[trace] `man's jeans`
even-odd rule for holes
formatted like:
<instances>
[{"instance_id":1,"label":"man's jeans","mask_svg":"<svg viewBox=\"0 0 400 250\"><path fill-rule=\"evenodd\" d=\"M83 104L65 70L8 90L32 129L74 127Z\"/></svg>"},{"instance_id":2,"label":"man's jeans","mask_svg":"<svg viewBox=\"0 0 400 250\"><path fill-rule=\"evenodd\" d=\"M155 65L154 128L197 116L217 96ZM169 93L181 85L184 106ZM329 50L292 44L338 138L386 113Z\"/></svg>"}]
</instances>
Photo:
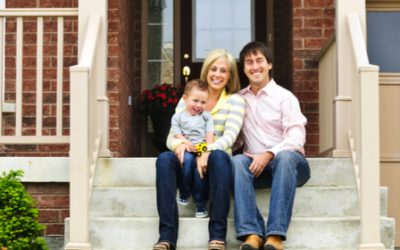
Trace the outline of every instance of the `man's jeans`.
<instances>
[{"instance_id":1,"label":"man's jeans","mask_svg":"<svg viewBox=\"0 0 400 250\"><path fill-rule=\"evenodd\" d=\"M244 240L246 235L255 234L264 237L271 235L279 235L285 241L288 228L291 220L293 204L295 196L296 187L304 185L310 179L310 169L308 163L302 154L296 151L282 151L267 165L261 175L255 178L249 170L249 167L253 159L245 155L237 155L233 157L234 175L234 185L235 225L238 239ZM257 206L255 188L271 188L271 194L267 226L267 230L265 230L265 225L264 220Z\"/></svg>"},{"instance_id":2,"label":"man's jeans","mask_svg":"<svg viewBox=\"0 0 400 250\"><path fill-rule=\"evenodd\" d=\"M210 218L208 227L210 240L226 240L227 226L227 217L229 212L232 181L232 165L231 158L226 152L219 150L211 151L208 161L208 169L204 178L208 178L210 198ZM156 162L156 177L157 199L157 207L160 219L159 222L159 241L166 241L171 243L176 246L178 231L178 211L176 199L177 181L181 171L181 167L177 158L173 152L167 151L160 154Z\"/></svg>"},{"instance_id":3,"label":"man's jeans","mask_svg":"<svg viewBox=\"0 0 400 250\"><path fill-rule=\"evenodd\" d=\"M205 207L208 200L208 187L207 178L201 179L199 174L198 174L196 158L196 153L185 152L183 165L181 171L180 179L178 183L180 195L186 198L190 197L191 194L195 203L196 207Z\"/></svg>"}]
</instances>

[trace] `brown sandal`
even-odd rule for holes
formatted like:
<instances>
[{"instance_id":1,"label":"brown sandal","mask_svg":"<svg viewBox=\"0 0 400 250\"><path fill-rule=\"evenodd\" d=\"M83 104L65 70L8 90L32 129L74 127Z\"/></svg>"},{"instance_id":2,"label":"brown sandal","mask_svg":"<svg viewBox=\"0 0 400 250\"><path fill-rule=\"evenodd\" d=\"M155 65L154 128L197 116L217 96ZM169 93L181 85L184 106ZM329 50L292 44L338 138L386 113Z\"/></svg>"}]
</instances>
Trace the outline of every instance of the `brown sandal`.
<instances>
[{"instance_id":1,"label":"brown sandal","mask_svg":"<svg viewBox=\"0 0 400 250\"><path fill-rule=\"evenodd\" d=\"M165 241L161 241L159 242L158 242L153 246L153 250L174 250L175 248L173 247L171 243Z\"/></svg>"},{"instance_id":2,"label":"brown sandal","mask_svg":"<svg viewBox=\"0 0 400 250\"><path fill-rule=\"evenodd\" d=\"M208 250L225 250L225 243L216 241L211 241L208 246Z\"/></svg>"}]
</instances>

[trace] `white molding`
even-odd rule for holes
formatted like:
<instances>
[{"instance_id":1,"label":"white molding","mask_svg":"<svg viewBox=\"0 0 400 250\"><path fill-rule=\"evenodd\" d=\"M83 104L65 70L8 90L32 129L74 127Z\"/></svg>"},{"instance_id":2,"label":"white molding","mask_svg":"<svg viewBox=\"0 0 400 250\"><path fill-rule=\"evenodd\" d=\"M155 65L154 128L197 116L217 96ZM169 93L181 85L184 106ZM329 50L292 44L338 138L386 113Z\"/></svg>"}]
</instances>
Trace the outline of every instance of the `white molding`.
<instances>
[{"instance_id":1,"label":"white molding","mask_svg":"<svg viewBox=\"0 0 400 250\"><path fill-rule=\"evenodd\" d=\"M58 17L59 16L77 16L78 14L78 9L76 8L8 8L4 9L1 9L0 13L0 17L36 17L41 16L45 17L54 16Z\"/></svg>"},{"instance_id":2,"label":"white molding","mask_svg":"<svg viewBox=\"0 0 400 250\"><path fill-rule=\"evenodd\" d=\"M41 182L39 183L48 182L69 182L69 157L0 157L0 173L6 172L12 170L19 170L19 169L24 171L24 175L21 182Z\"/></svg>"}]
</instances>

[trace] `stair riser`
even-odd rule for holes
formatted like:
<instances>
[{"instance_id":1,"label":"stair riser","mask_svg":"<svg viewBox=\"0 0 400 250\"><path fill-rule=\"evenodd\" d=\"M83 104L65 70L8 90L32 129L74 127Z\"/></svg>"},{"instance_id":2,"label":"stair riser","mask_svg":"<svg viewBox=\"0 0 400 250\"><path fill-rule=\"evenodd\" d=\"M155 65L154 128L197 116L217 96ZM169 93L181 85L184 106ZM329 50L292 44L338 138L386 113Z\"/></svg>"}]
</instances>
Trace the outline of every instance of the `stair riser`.
<instances>
[{"instance_id":1,"label":"stair riser","mask_svg":"<svg viewBox=\"0 0 400 250\"><path fill-rule=\"evenodd\" d=\"M108 186L128 187L132 186L141 187L155 187L155 158L113 158L111 159L101 159L100 158L95 180L95 186L103 187ZM331 186L354 185L354 175L350 160L346 159L337 159L309 158L308 160L310 164L312 177L305 186Z\"/></svg>"},{"instance_id":2,"label":"stair riser","mask_svg":"<svg viewBox=\"0 0 400 250\"><path fill-rule=\"evenodd\" d=\"M288 239L284 245L289 249L357 249L359 234L359 220L354 218L352 219L332 219L316 218L312 219L296 218L292 220L288 235ZM112 249L151 249L151 246L158 240L158 218L116 219L106 218L91 219L91 234L92 244L94 248ZM192 249L201 248L206 249L206 245L208 241L208 219L200 219L186 218L180 220L180 228L178 240L178 249ZM381 220L381 230L382 240L386 248L394 248L393 238L394 232L393 228L394 220L385 218ZM240 244L235 238L234 222L230 218L228 232L228 249L238 249Z\"/></svg>"},{"instance_id":3,"label":"stair riser","mask_svg":"<svg viewBox=\"0 0 400 250\"><path fill-rule=\"evenodd\" d=\"M156 193L155 188L96 188L93 193L91 207L91 217L132 217L136 216L145 217L158 217L156 205ZM301 217L332 217L355 216L359 215L358 206L358 201L354 187L328 188L319 188L303 187L297 189L296 197L293 212L294 216ZM266 215L268 211L270 195L269 190L257 190L257 200L262 213ZM191 201L188 206L179 206L180 217L194 217L194 206ZM381 206L382 216L386 216L387 192L387 188L381 188ZM233 217L233 201L232 199L230 217Z\"/></svg>"}]
</instances>

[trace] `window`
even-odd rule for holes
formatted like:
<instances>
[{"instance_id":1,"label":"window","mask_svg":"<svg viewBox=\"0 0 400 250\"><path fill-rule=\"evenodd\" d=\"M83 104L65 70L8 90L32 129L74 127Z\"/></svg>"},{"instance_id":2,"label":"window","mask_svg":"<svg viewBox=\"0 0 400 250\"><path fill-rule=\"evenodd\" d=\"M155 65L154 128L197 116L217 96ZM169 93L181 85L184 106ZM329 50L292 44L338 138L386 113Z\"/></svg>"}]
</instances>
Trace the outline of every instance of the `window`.
<instances>
[{"instance_id":1,"label":"window","mask_svg":"<svg viewBox=\"0 0 400 250\"><path fill-rule=\"evenodd\" d=\"M400 43L400 31L399 27L400 19L400 11L369 11L367 14L367 39L368 43L367 47L370 61L372 64L379 65L381 72L400 72L400 51L398 47Z\"/></svg>"},{"instance_id":2,"label":"window","mask_svg":"<svg viewBox=\"0 0 400 250\"><path fill-rule=\"evenodd\" d=\"M251 27L253 26L251 17L252 9L252 0L195 0L193 12L196 13L193 17L193 26L192 30L193 34L193 40L194 56L195 60L201 60L205 58L211 48L224 48L231 52L237 58L242 47L253 38Z\"/></svg>"},{"instance_id":3,"label":"window","mask_svg":"<svg viewBox=\"0 0 400 250\"><path fill-rule=\"evenodd\" d=\"M173 0L150 0L148 3L148 17L147 26L148 30L147 45L148 43L147 52L148 57L147 64L147 69L148 73L147 78L147 87L151 87L157 84L160 84L164 82L173 83L173 8Z\"/></svg>"}]
</instances>

